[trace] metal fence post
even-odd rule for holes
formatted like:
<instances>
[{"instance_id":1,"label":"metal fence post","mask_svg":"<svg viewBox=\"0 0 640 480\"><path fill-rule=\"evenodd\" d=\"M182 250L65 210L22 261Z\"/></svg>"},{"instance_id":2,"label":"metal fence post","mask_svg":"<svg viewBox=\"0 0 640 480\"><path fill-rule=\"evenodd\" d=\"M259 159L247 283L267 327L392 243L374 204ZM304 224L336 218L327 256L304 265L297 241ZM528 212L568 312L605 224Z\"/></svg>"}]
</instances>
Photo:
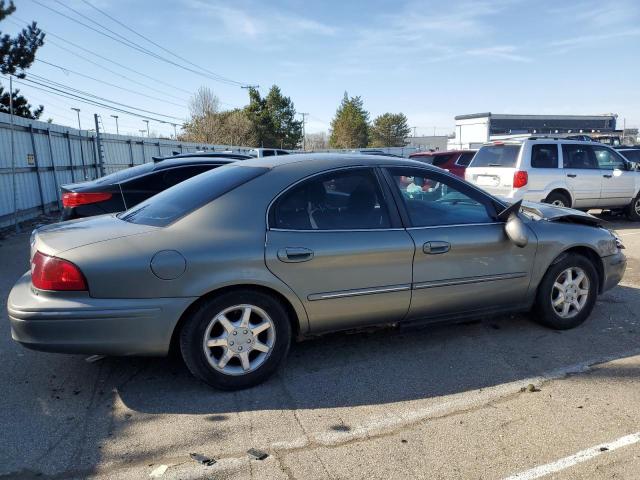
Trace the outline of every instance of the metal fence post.
<instances>
[{"instance_id":1,"label":"metal fence post","mask_svg":"<svg viewBox=\"0 0 640 480\"><path fill-rule=\"evenodd\" d=\"M99 127L99 123L98 114L94 114L95 124L96 129L97 147L97 151L100 164L100 171L101 175L99 176L104 176L104 165L105 161L101 135Z\"/></svg>"},{"instance_id":2,"label":"metal fence post","mask_svg":"<svg viewBox=\"0 0 640 480\"><path fill-rule=\"evenodd\" d=\"M92 136L93 142L93 150L94 162L94 166L96 173L96 177L100 177L100 171L98 161L98 151L97 140L97 136Z\"/></svg>"},{"instance_id":3,"label":"metal fence post","mask_svg":"<svg viewBox=\"0 0 640 480\"><path fill-rule=\"evenodd\" d=\"M157 144L158 150L159 157L160 156L162 156L161 145L159 140Z\"/></svg>"},{"instance_id":4,"label":"metal fence post","mask_svg":"<svg viewBox=\"0 0 640 480\"><path fill-rule=\"evenodd\" d=\"M133 167L134 165L134 157L132 144L132 140L128 138L127 142L129 146L130 160L130 167Z\"/></svg>"},{"instance_id":5,"label":"metal fence post","mask_svg":"<svg viewBox=\"0 0 640 480\"><path fill-rule=\"evenodd\" d=\"M59 188L59 181L57 175L56 166L53 152L51 132L50 128L47 128L47 133L49 150L50 156L53 172L54 183L55 187L55 191L58 207L61 210L61 204Z\"/></svg>"},{"instance_id":6,"label":"metal fence post","mask_svg":"<svg viewBox=\"0 0 640 480\"><path fill-rule=\"evenodd\" d=\"M75 174L74 169L75 171L73 160L72 146L71 139L70 131L68 130L66 134L67 134L68 145L69 157L69 161L71 173L72 182L75 183Z\"/></svg>"},{"instance_id":7,"label":"metal fence post","mask_svg":"<svg viewBox=\"0 0 640 480\"><path fill-rule=\"evenodd\" d=\"M86 168L86 164L84 156L83 141L83 137L81 136L81 132L82 131L78 130L79 143L81 156L81 160L83 176L83 180L89 180Z\"/></svg>"},{"instance_id":8,"label":"metal fence post","mask_svg":"<svg viewBox=\"0 0 640 480\"><path fill-rule=\"evenodd\" d=\"M30 137L31 141L34 159L34 162L39 193L43 214L47 214L46 204L43 191L38 159L33 127L32 122L29 126Z\"/></svg>"}]
</instances>

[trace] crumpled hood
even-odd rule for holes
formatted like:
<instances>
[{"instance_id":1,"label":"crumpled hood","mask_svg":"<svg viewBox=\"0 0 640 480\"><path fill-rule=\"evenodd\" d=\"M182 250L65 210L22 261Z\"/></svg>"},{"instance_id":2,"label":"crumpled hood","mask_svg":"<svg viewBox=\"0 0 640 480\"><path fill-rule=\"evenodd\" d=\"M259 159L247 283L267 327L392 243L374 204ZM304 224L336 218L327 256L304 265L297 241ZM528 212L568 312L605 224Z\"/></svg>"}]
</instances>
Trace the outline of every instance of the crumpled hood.
<instances>
[{"instance_id":1,"label":"crumpled hood","mask_svg":"<svg viewBox=\"0 0 640 480\"><path fill-rule=\"evenodd\" d=\"M522 209L526 212L531 213L548 221L566 221L575 223L579 223L596 226L606 223L605 221L590 214L579 210L565 207L560 207L548 204L535 202L526 201L522 203Z\"/></svg>"},{"instance_id":2,"label":"crumpled hood","mask_svg":"<svg viewBox=\"0 0 640 480\"><path fill-rule=\"evenodd\" d=\"M119 219L113 214L90 217L47 225L33 231L31 241L32 256L36 249L47 255L55 255L78 247L123 237L144 233L158 228L153 226L133 224Z\"/></svg>"}]
</instances>

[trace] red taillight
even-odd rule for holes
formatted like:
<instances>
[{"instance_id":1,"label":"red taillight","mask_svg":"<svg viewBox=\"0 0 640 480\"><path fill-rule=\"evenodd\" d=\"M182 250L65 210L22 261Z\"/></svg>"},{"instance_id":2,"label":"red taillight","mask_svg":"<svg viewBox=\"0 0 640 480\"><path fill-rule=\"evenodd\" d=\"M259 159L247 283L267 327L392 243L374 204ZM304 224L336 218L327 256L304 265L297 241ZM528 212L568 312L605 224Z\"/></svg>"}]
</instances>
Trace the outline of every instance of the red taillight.
<instances>
[{"instance_id":1,"label":"red taillight","mask_svg":"<svg viewBox=\"0 0 640 480\"><path fill-rule=\"evenodd\" d=\"M517 171L514 173L513 184L513 188L520 188L525 186L528 182L528 173L525 171Z\"/></svg>"},{"instance_id":2,"label":"red taillight","mask_svg":"<svg viewBox=\"0 0 640 480\"><path fill-rule=\"evenodd\" d=\"M37 251L34 256L31 263L32 283L34 287L42 290L65 291L86 291L87 287L86 282L82 273L77 266L66 260L42 254L41 252Z\"/></svg>"},{"instance_id":3,"label":"red taillight","mask_svg":"<svg viewBox=\"0 0 640 480\"><path fill-rule=\"evenodd\" d=\"M112 197L112 193L88 192L84 193L80 192L68 192L63 194L62 201L64 207L77 207L77 206L95 203L107 200Z\"/></svg>"}]
</instances>

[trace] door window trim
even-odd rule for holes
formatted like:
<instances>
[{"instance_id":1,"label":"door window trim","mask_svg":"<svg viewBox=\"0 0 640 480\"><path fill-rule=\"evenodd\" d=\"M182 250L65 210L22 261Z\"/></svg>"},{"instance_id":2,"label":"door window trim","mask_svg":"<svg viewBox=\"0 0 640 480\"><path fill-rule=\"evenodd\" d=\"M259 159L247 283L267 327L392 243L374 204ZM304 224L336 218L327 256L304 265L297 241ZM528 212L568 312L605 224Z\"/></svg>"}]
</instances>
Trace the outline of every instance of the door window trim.
<instances>
[{"instance_id":1,"label":"door window trim","mask_svg":"<svg viewBox=\"0 0 640 480\"><path fill-rule=\"evenodd\" d=\"M376 166L358 165L341 167L321 171L307 176L291 184L278 193L271 201L267 207L266 218L267 231L290 232L336 233L349 232L369 232L392 231L404 230L403 224L399 216L398 209L393 198L388 198L389 192L377 171ZM275 208L277 208L278 201L290 191L301 184L314 178L351 170L368 170L375 180L382 197L381 199L385 204L391 227L385 228L357 229L359 228L347 229L291 229L274 227ZM390 208L393 204L394 208Z\"/></svg>"},{"instance_id":2,"label":"door window trim","mask_svg":"<svg viewBox=\"0 0 640 480\"><path fill-rule=\"evenodd\" d=\"M497 220L498 211L496 207L496 200L481 190L470 184L465 183L453 175L445 172L438 172L430 169L412 166L400 165L385 165L380 167L383 175L391 191L406 230L430 229L433 228L456 227L503 224L506 223ZM450 185L461 193L482 204L485 208L489 217L496 219L496 222L489 222L419 226L413 225L410 218L404 201L396 185L391 170L394 169L408 169L423 172L428 177L440 182L450 184L449 181L454 185Z\"/></svg>"}]
</instances>

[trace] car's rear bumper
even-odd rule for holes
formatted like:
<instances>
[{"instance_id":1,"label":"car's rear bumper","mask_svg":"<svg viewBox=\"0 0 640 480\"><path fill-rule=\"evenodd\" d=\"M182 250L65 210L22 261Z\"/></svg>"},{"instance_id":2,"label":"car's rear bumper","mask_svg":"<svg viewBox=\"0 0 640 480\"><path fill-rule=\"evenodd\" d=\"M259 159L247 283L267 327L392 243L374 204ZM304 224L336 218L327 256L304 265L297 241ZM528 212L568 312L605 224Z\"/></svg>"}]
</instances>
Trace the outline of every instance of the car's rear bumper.
<instances>
[{"instance_id":1,"label":"car's rear bumper","mask_svg":"<svg viewBox=\"0 0 640 480\"><path fill-rule=\"evenodd\" d=\"M194 300L193 298L117 299L98 299L90 297L86 292L69 292L52 295L32 289L30 273L26 273L14 286L8 298L8 311L13 339L27 348L51 352L114 355L167 355L174 329L181 315Z\"/></svg>"},{"instance_id":2,"label":"car's rear bumper","mask_svg":"<svg viewBox=\"0 0 640 480\"><path fill-rule=\"evenodd\" d=\"M626 269L627 261L626 256L621 252L616 254L602 258L604 272L601 288L601 293L610 289L617 285L622 279Z\"/></svg>"}]
</instances>

